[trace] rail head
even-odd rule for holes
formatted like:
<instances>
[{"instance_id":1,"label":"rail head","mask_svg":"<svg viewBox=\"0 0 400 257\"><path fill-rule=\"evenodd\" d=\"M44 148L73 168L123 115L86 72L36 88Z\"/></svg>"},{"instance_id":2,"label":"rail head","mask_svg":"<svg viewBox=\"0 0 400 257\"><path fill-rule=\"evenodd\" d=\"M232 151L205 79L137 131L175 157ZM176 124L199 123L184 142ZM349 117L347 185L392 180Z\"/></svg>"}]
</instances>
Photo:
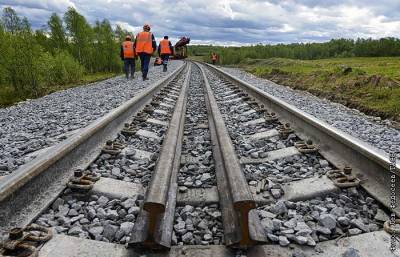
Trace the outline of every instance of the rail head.
<instances>
[{"instance_id":1,"label":"rail head","mask_svg":"<svg viewBox=\"0 0 400 257\"><path fill-rule=\"evenodd\" d=\"M255 202L251 193L249 187L245 178L238 159L235 152L234 147L232 143L227 130L222 116L218 108L217 103L213 95L212 90L205 72L203 67L200 64L199 66L201 70L206 89L209 102L211 107L211 111L215 122L216 131L221 150L225 168L229 182L232 198L234 206L240 206L246 203L250 205L253 203L255 208Z\"/></svg>"},{"instance_id":2,"label":"rail head","mask_svg":"<svg viewBox=\"0 0 400 257\"><path fill-rule=\"evenodd\" d=\"M190 78L191 68L189 65L182 87L180 95L176 104L165 139L163 143L161 151L149 186L147 190L146 198L144 202L143 209L149 212L163 213L167 204L169 188L175 157L175 149L179 138L179 129L182 115L185 115L184 111L185 101Z\"/></svg>"}]
</instances>

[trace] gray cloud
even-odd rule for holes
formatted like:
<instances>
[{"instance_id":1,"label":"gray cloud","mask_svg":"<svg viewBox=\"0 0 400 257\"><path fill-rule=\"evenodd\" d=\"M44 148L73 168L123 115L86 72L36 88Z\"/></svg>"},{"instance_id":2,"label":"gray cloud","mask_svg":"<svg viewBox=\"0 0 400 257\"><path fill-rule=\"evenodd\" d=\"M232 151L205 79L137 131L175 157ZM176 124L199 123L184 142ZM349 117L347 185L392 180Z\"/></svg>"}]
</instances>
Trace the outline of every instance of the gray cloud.
<instances>
[{"instance_id":1,"label":"gray cloud","mask_svg":"<svg viewBox=\"0 0 400 257\"><path fill-rule=\"evenodd\" d=\"M132 30L138 31L145 22L151 24L153 32L158 36L168 35L172 38L178 38L182 36L190 36L195 43L242 44L307 42L317 42L342 37L350 38L363 37L371 37L400 36L400 2L396 0L278 0L263 1L259 0L179 0L175 1L157 0L148 1L144 0L127 1L123 0L0 0L0 7L10 6L16 9L18 13L29 18L33 26L37 28L46 24L48 18L52 12L63 13L70 6L74 7L92 23L96 20L106 18L110 20L113 25L118 24Z\"/></svg>"}]
</instances>

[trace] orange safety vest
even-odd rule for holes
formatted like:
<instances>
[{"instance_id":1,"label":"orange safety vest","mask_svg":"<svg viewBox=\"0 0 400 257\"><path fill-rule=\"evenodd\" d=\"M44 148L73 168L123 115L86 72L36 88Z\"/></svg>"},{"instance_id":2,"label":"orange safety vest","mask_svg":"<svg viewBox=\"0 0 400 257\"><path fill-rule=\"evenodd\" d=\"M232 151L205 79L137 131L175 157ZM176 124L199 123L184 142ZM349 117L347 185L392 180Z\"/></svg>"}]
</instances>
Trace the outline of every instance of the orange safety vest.
<instances>
[{"instance_id":1,"label":"orange safety vest","mask_svg":"<svg viewBox=\"0 0 400 257\"><path fill-rule=\"evenodd\" d=\"M152 33L143 31L143 32L138 33L136 39L136 53L144 53L151 54L153 53L152 40Z\"/></svg>"},{"instance_id":2,"label":"orange safety vest","mask_svg":"<svg viewBox=\"0 0 400 257\"><path fill-rule=\"evenodd\" d=\"M212 60L215 61L217 60L217 55L216 54L212 54Z\"/></svg>"},{"instance_id":3,"label":"orange safety vest","mask_svg":"<svg viewBox=\"0 0 400 257\"><path fill-rule=\"evenodd\" d=\"M133 58L135 57L134 46L133 42L129 41L124 41L122 44L123 50L123 54L124 58Z\"/></svg>"},{"instance_id":4,"label":"orange safety vest","mask_svg":"<svg viewBox=\"0 0 400 257\"><path fill-rule=\"evenodd\" d=\"M172 54L169 43L169 40L165 39L164 39L160 41L160 53L161 55L166 54L170 55L171 54Z\"/></svg>"}]
</instances>

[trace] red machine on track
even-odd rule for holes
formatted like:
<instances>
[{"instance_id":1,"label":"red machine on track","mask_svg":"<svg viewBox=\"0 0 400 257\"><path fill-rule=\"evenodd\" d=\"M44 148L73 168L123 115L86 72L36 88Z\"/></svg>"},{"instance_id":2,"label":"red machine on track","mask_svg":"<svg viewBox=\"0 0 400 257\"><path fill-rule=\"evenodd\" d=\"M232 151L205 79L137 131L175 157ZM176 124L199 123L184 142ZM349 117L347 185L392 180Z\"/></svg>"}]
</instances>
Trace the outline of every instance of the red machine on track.
<instances>
[{"instance_id":1,"label":"red machine on track","mask_svg":"<svg viewBox=\"0 0 400 257\"><path fill-rule=\"evenodd\" d=\"M187 37L183 37L175 44L174 49L174 54L173 59L183 59L187 58L187 44L189 44L190 40L191 39Z\"/></svg>"}]
</instances>

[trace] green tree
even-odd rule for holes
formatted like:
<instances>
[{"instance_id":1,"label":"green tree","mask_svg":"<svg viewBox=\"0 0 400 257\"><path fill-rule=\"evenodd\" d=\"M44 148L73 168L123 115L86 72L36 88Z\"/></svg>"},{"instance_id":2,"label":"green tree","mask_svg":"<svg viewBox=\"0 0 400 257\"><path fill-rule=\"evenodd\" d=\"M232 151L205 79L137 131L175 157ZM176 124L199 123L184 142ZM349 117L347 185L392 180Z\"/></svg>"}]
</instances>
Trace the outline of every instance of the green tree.
<instances>
[{"instance_id":1,"label":"green tree","mask_svg":"<svg viewBox=\"0 0 400 257\"><path fill-rule=\"evenodd\" d=\"M118 57L117 53L119 49L119 43L115 39L114 32L112 29L110 22L106 19L101 22L97 21L93 29L95 36L95 49L98 49L94 55L94 60L98 65L97 69L100 71L105 71L109 72L114 71L119 71L121 67L120 61Z\"/></svg>"},{"instance_id":2,"label":"green tree","mask_svg":"<svg viewBox=\"0 0 400 257\"><path fill-rule=\"evenodd\" d=\"M70 7L67 11L64 16L64 21L65 21L68 34L71 39L71 51L74 57L91 72L94 72L94 67L92 66L91 57L91 42L93 42L93 32L90 26L87 22L85 18L77 12L74 8Z\"/></svg>"},{"instance_id":3,"label":"green tree","mask_svg":"<svg viewBox=\"0 0 400 257\"><path fill-rule=\"evenodd\" d=\"M63 23L61 18L55 13L53 13L50 17L48 22L48 26L50 30L50 36L51 46L53 50L59 50L66 49L67 42L66 37L66 32L64 26L63 28Z\"/></svg>"},{"instance_id":4,"label":"green tree","mask_svg":"<svg viewBox=\"0 0 400 257\"><path fill-rule=\"evenodd\" d=\"M20 19L14 10L10 7L7 7L3 9L2 19L2 23L4 27L5 31L6 31L12 34L16 34L19 30L20 32L21 25L21 21Z\"/></svg>"}]
</instances>

